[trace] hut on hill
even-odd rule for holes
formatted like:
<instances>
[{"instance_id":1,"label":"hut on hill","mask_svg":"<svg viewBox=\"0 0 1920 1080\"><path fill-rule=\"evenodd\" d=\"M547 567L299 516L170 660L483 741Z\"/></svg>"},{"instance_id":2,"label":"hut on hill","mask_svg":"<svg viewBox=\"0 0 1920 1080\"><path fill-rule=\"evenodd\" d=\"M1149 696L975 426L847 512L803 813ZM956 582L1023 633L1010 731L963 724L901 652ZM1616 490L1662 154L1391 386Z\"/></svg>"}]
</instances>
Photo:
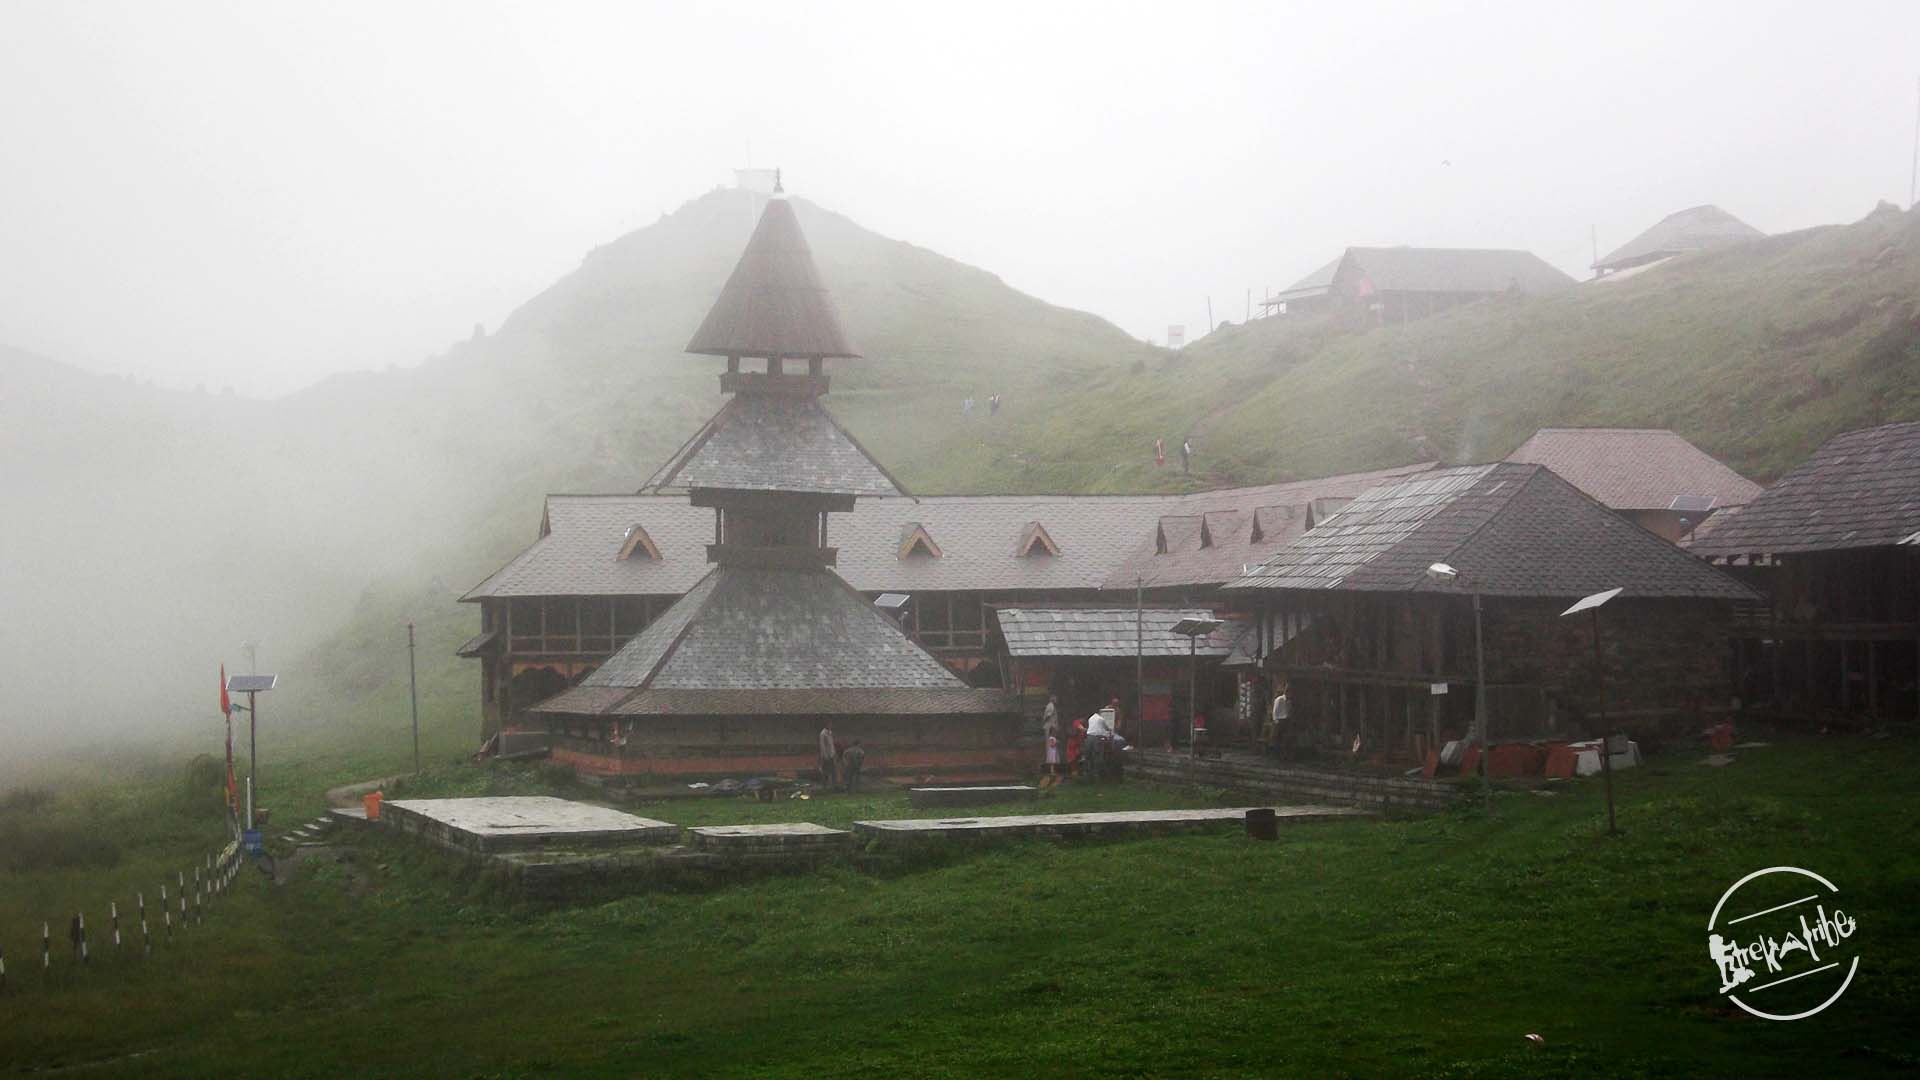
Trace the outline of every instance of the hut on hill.
<instances>
[{"instance_id":1,"label":"hut on hill","mask_svg":"<svg viewBox=\"0 0 1920 1080\"><path fill-rule=\"evenodd\" d=\"M691 505L711 512L713 530L704 555L711 568L648 626L573 687L532 707L528 715L542 722L555 759L590 773L677 776L804 771L815 762L817 733L830 721L842 739L861 739L878 769L1010 768L1017 724L1011 700L1002 690L971 688L836 574L829 519L864 497L902 496L901 487L832 417L819 401L829 388L826 360L859 356L844 335L788 201L770 199L742 257L687 351L727 358L720 388L731 398L657 473L650 486L684 488ZM629 557L647 546L628 534ZM765 361L761 371L742 368L744 358Z\"/></svg>"},{"instance_id":2,"label":"hut on hill","mask_svg":"<svg viewBox=\"0 0 1920 1080\"><path fill-rule=\"evenodd\" d=\"M1501 463L1439 470L1368 492L1227 587L1257 598L1262 609L1256 651L1265 669L1288 684L1295 732L1307 745L1421 759L1430 747L1473 732L1477 672L1484 666L1489 739L1581 732L1600 703L1590 621L1560 617L1576 598L1622 588L1601 619L1607 713L1625 727L1647 729L1691 721L1728 705L1733 689L1723 631L1733 605L1755 595L1732 578L1618 516L1542 465ZM1429 572L1437 564L1453 569L1452 579Z\"/></svg>"},{"instance_id":3,"label":"hut on hill","mask_svg":"<svg viewBox=\"0 0 1920 1080\"><path fill-rule=\"evenodd\" d=\"M1920 715L1916 686L1920 681L1920 424L1909 421L1838 434L1741 510L1717 519L1694 537L1689 550L1723 565L1764 592L1768 602L1740 608L1735 628L1746 696L1811 719L1831 712L1875 717Z\"/></svg>"},{"instance_id":4,"label":"hut on hill","mask_svg":"<svg viewBox=\"0 0 1920 1080\"><path fill-rule=\"evenodd\" d=\"M1510 293L1543 294L1570 288L1575 280L1530 252L1517 250L1398 247L1350 247L1338 258L1261 303L1267 313L1310 313L1344 307L1367 310L1385 322L1401 322L1492 296Z\"/></svg>"},{"instance_id":5,"label":"hut on hill","mask_svg":"<svg viewBox=\"0 0 1920 1080\"><path fill-rule=\"evenodd\" d=\"M1675 433L1666 429L1548 428L1538 430L1505 460L1543 465L1607 507L1670 541L1680 542L1713 515L1741 507L1760 494L1761 486L1747 479Z\"/></svg>"},{"instance_id":6,"label":"hut on hill","mask_svg":"<svg viewBox=\"0 0 1920 1080\"><path fill-rule=\"evenodd\" d=\"M1763 237L1765 234L1715 205L1701 205L1672 213L1591 265L1598 275L1613 275L1680 255L1728 246Z\"/></svg>"}]
</instances>

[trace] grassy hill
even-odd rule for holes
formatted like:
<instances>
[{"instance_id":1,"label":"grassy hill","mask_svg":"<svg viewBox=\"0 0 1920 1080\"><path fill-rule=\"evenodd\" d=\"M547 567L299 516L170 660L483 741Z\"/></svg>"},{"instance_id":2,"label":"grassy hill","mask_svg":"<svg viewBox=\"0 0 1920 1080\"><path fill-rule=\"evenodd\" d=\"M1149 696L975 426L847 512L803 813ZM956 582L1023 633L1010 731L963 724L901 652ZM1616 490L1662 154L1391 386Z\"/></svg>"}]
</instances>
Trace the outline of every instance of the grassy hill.
<instances>
[{"instance_id":1,"label":"grassy hill","mask_svg":"<svg viewBox=\"0 0 1920 1080\"><path fill-rule=\"evenodd\" d=\"M282 725L366 711L405 669L404 621L422 621L429 676L455 671L449 652L473 615L452 601L532 537L545 491L631 491L718 405L718 362L680 352L736 260L755 219L753 196L721 189L589 254L578 269L516 311L492 334L479 333L416 368L339 376L272 402L164 390L85 373L18 352L0 352L0 458L10 513L33 524L0 537L0 731L22 745L64 744L129 731L176 733L202 746L219 731L210 707L217 663L239 661L242 640L263 640L262 665L295 674L275 704ZM1048 384L1131 363L1151 351L1102 320L1026 297L984 272L862 229L847 219L799 201L803 224L850 331L868 358L837 366L834 405L878 452L912 470L938 455L936 434L957 418L962 396L1036 396Z\"/></svg>"},{"instance_id":2,"label":"grassy hill","mask_svg":"<svg viewBox=\"0 0 1920 1080\"><path fill-rule=\"evenodd\" d=\"M1669 426L1757 480L1774 479L1832 433L1920 415L1920 218L1885 207L1856 224L1808 230L1679 260L1624 281L1585 285L1555 296L1499 298L1405 325L1372 327L1338 317L1268 319L1223 328L1179 352L1047 389L1014 411L992 440L955 436L919 475L922 485L945 490L1124 490L1183 482L1151 464L1151 441L1193 435L1198 486L1308 476L1436 458L1461 463L1502 458L1539 426Z\"/></svg>"}]
</instances>

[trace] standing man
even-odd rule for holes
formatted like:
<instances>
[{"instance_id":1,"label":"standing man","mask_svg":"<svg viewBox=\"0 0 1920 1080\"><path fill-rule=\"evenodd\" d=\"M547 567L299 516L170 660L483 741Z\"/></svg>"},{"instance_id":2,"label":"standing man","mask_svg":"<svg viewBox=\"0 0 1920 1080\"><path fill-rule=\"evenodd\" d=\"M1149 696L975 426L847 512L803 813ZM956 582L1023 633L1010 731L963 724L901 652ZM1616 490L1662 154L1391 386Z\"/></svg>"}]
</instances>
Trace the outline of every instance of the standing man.
<instances>
[{"instance_id":1,"label":"standing man","mask_svg":"<svg viewBox=\"0 0 1920 1080\"><path fill-rule=\"evenodd\" d=\"M1278 754L1284 736L1283 731L1289 718L1290 707L1285 684L1279 684L1272 705L1266 741L1268 753Z\"/></svg>"},{"instance_id":2,"label":"standing man","mask_svg":"<svg viewBox=\"0 0 1920 1080\"><path fill-rule=\"evenodd\" d=\"M1059 713L1057 695L1050 694L1043 712L1042 734L1044 739L1057 737L1060 733Z\"/></svg>"},{"instance_id":3,"label":"standing man","mask_svg":"<svg viewBox=\"0 0 1920 1080\"><path fill-rule=\"evenodd\" d=\"M1190 474L1190 463L1193 450L1189 438L1183 438L1180 449L1182 464L1183 474Z\"/></svg>"},{"instance_id":4,"label":"standing man","mask_svg":"<svg viewBox=\"0 0 1920 1080\"><path fill-rule=\"evenodd\" d=\"M845 790L850 794L857 793L865 754L860 740L855 738L842 753L841 761Z\"/></svg>"},{"instance_id":5,"label":"standing man","mask_svg":"<svg viewBox=\"0 0 1920 1080\"><path fill-rule=\"evenodd\" d=\"M823 785L830 787L836 783L836 754L837 748L830 720L825 723L818 736L819 768Z\"/></svg>"}]
</instances>

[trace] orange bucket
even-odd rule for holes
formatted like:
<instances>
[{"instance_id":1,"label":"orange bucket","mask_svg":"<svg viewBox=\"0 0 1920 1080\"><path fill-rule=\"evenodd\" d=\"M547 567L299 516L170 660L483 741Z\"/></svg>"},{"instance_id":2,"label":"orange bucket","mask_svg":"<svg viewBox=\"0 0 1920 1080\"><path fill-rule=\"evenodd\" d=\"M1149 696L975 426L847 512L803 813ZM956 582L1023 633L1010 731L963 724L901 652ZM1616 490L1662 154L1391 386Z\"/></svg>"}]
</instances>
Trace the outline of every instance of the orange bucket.
<instances>
[{"instance_id":1,"label":"orange bucket","mask_svg":"<svg viewBox=\"0 0 1920 1080\"><path fill-rule=\"evenodd\" d=\"M362 796L366 819L370 821L379 821L383 794L380 790Z\"/></svg>"}]
</instances>

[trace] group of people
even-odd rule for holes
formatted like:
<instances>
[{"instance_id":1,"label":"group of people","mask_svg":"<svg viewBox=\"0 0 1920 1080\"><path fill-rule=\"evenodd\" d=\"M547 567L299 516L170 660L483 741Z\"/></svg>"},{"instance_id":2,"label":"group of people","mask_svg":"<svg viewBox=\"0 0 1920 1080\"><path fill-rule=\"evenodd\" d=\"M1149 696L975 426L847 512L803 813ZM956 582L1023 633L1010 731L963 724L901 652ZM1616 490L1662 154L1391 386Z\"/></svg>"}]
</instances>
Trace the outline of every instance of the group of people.
<instances>
[{"instance_id":1,"label":"group of people","mask_svg":"<svg viewBox=\"0 0 1920 1080\"><path fill-rule=\"evenodd\" d=\"M1115 728L1119 705L1118 699L1084 719L1076 719L1063 739L1062 722L1057 695L1050 695L1043 712L1042 731L1045 749L1044 765L1047 776L1083 775L1098 779L1118 779L1121 762L1118 752L1129 745Z\"/></svg>"},{"instance_id":2,"label":"group of people","mask_svg":"<svg viewBox=\"0 0 1920 1080\"><path fill-rule=\"evenodd\" d=\"M830 788L838 787L850 793L857 793L865 754L860 738L843 743L833 733L830 721L823 726L818 737L819 769L823 785Z\"/></svg>"},{"instance_id":3,"label":"group of people","mask_svg":"<svg viewBox=\"0 0 1920 1080\"><path fill-rule=\"evenodd\" d=\"M988 396L987 403L990 416L997 415L1003 400L999 392ZM975 399L970 395L963 399L962 406L963 415L970 416L976 407Z\"/></svg>"},{"instance_id":4,"label":"group of people","mask_svg":"<svg viewBox=\"0 0 1920 1080\"><path fill-rule=\"evenodd\" d=\"M1183 438L1179 447L1179 451L1183 473L1191 473L1190 467L1193 449L1190 439ZM1166 464L1166 451L1164 438L1156 438L1154 442L1155 465L1163 468Z\"/></svg>"}]
</instances>

